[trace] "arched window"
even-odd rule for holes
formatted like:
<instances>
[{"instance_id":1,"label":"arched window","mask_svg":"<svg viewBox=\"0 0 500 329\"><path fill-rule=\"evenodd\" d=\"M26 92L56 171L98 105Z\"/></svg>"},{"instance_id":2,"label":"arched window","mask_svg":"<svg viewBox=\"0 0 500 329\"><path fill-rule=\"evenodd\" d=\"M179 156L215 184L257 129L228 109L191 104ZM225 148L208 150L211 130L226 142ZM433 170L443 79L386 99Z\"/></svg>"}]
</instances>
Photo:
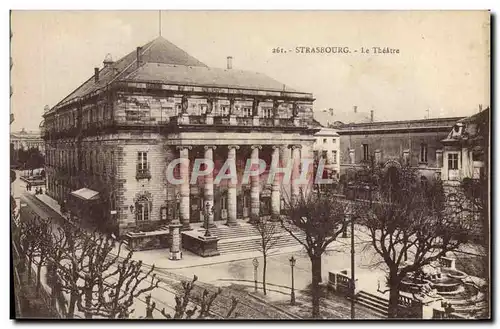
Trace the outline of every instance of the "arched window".
<instances>
[{"instance_id":1,"label":"arched window","mask_svg":"<svg viewBox=\"0 0 500 329\"><path fill-rule=\"evenodd\" d=\"M149 221L150 219L150 215L151 205L149 201L146 196L140 196L136 202L136 221Z\"/></svg>"}]
</instances>

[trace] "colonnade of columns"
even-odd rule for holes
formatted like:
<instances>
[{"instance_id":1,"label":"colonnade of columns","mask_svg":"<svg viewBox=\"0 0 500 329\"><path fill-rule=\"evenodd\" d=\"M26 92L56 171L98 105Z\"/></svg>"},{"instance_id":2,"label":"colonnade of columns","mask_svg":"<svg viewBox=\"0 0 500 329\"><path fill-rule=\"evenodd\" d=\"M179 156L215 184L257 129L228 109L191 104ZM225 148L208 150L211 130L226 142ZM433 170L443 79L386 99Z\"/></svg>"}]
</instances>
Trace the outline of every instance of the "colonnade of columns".
<instances>
[{"instance_id":1,"label":"colonnade of columns","mask_svg":"<svg viewBox=\"0 0 500 329\"><path fill-rule=\"evenodd\" d=\"M179 214L183 230L190 230L190 183L189 160L189 151L192 150L192 146L176 146L181 160L180 165L180 178L182 182L179 189L180 201ZM281 168L287 167L290 160L294 161L291 170L291 181L298 179L300 175L301 145L292 145L272 146L272 165ZM258 221L260 216L260 185L260 177L257 175L250 175L250 222L254 223ZM229 179L227 193L227 226L237 226L237 183ZM275 174L271 186L271 214L272 218L277 218L281 210L281 187L279 175ZM204 206L208 205L209 209L213 209L214 203L214 178L211 170L204 178L203 194L204 200ZM262 145L251 145L250 163L252 166L252 170L258 170L259 164L259 151L262 150ZM241 148L237 145L227 145L227 161L230 168L236 168L236 152ZM204 146L204 159L214 161L214 150L218 147L222 150L222 146ZM300 192L297 184L290 183L291 202L295 202ZM207 213L209 227L214 227L214 213L211 211ZM291 159L285 155L287 146L291 151ZM280 165L280 157L282 160Z\"/></svg>"}]
</instances>

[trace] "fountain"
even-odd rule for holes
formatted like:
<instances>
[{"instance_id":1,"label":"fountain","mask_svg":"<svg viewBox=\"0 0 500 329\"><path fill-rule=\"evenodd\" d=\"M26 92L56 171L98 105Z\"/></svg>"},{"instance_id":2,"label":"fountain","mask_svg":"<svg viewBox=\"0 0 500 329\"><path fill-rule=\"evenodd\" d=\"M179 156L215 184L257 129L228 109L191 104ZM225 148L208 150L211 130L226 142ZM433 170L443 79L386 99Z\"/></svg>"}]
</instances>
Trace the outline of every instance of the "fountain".
<instances>
[{"instance_id":1,"label":"fountain","mask_svg":"<svg viewBox=\"0 0 500 329\"><path fill-rule=\"evenodd\" d=\"M485 295L477 285L467 281L469 277L467 274L455 268L455 259L451 257L443 257L440 261L425 266L420 270L407 274L401 282L400 291L413 294L414 298L422 300L430 297L435 300L441 300L442 309L448 312L453 312L462 316L470 316L487 308L487 304L485 300Z\"/></svg>"}]
</instances>

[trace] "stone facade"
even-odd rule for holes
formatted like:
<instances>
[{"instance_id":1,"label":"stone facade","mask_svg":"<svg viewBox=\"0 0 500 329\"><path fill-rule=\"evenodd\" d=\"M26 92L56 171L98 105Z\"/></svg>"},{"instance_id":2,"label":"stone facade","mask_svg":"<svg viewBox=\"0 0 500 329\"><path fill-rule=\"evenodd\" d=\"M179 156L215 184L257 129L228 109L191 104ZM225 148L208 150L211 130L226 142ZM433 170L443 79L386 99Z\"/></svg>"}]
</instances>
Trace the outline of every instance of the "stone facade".
<instances>
[{"instance_id":1,"label":"stone facade","mask_svg":"<svg viewBox=\"0 0 500 329\"><path fill-rule=\"evenodd\" d=\"M399 166L405 162L418 169L421 175L429 179L439 177L443 163L443 145L441 140L446 137L451 128L459 118L443 118L441 119L432 119L386 122L379 122L343 125L338 130L340 137L340 157L341 175L346 173L349 169L353 169L361 166L363 162L373 159L375 163L387 166Z\"/></svg>"},{"instance_id":2,"label":"stone facade","mask_svg":"<svg viewBox=\"0 0 500 329\"><path fill-rule=\"evenodd\" d=\"M340 174L340 137L336 130L332 128L320 128L322 129L315 134L315 140L313 150L316 154L316 158L325 158L325 163L327 168L331 169L333 176L338 179Z\"/></svg>"},{"instance_id":3,"label":"stone facade","mask_svg":"<svg viewBox=\"0 0 500 329\"><path fill-rule=\"evenodd\" d=\"M193 83L179 84L123 80L117 78L106 88L76 90L77 97L70 96L44 114L44 135L48 152L47 171L47 193L62 204L68 203L70 210L80 218L91 221L119 235L156 230L179 219L183 230L190 229L192 223L203 222L208 202L213 213L209 214L210 225L237 225L240 220L249 220L253 216L279 214L283 199L297 193L299 187L277 181L267 183L271 159L287 163L294 157L297 169L301 158L312 158L313 133L318 130L311 126L313 97L308 93L278 90L268 87L266 80L258 80L262 87L241 88L241 80L238 86L215 87ZM215 164L214 177L190 183L194 161L199 158L212 158ZM253 161L263 159L269 166L260 177L253 177L247 182L241 182L247 160ZM237 165L238 181L234 183L224 180L214 183L216 173L228 159ZM167 180L167 167L176 159L186 159L190 164L177 166L174 171L175 177L185 179L183 184L177 185ZM80 200L71 193L83 187L99 192L98 200ZM106 67L101 74L102 79L109 78ZM99 85L101 77L95 76L95 85ZM142 66L131 65L139 71Z\"/></svg>"}]
</instances>

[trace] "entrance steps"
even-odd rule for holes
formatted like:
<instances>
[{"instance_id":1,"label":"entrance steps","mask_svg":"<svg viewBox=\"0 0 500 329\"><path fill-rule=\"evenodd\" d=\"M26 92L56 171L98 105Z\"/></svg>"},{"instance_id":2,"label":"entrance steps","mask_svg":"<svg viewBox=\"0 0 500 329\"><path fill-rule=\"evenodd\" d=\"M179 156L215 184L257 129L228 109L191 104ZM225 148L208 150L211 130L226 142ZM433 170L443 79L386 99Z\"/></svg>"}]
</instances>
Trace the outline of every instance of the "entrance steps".
<instances>
[{"instance_id":1,"label":"entrance steps","mask_svg":"<svg viewBox=\"0 0 500 329\"><path fill-rule=\"evenodd\" d=\"M389 301L381 297L368 293L364 291L360 291L356 296L356 301L357 303L366 307L387 318L388 314Z\"/></svg>"},{"instance_id":2,"label":"entrance steps","mask_svg":"<svg viewBox=\"0 0 500 329\"><path fill-rule=\"evenodd\" d=\"M258 230L254 225L246 223L242 223L238 226L231 226L219 225L216 227L210 229L210 233L217 236L219 238L218 245L218 249L221 254L231 254L256 251L260 251L259 247L262 239ZM299 245L299 242L289 234L286 230L282 228L280 223L269 223L269 225L277 225L275 229L276 241L272 249L277 249L295 246ZM305 239L305 235L299 230L295 228L294 234L301 239Z\"/></svg>"}]
</instances>

